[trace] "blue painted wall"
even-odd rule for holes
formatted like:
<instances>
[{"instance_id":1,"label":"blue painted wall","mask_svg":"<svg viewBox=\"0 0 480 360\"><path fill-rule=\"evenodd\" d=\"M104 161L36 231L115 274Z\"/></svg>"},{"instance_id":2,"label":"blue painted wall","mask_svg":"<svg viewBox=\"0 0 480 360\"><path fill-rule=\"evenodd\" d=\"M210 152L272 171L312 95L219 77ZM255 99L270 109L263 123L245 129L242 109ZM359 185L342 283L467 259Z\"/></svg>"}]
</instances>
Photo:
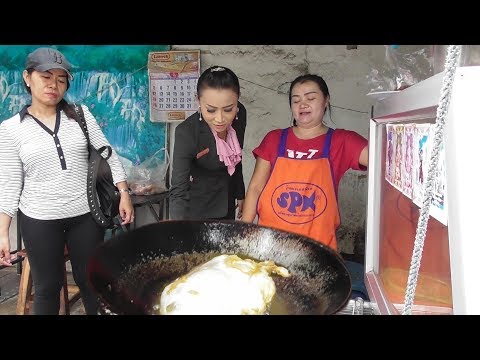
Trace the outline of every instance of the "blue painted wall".
<instances>
[{"instance_id":1,"label":"blue painted wall","mask_svg":"<svg viewBox=\"0 0 480 360\"><path fill-rule=\"evenodd\" d=\"M26 56L39 46L53 46L63 53L71 63L74 79L64 98L70 102L82 102L88 106L102 128L107 138L120 156L135 164L139 164L165 146L165 123L150 123L149 114L149 97L147 64L149 51L164 51L170 49L170 45L10 45L0 45L0 122L14 115L25 105L30 103L30 96L24 89L22 78Z\"/></svg>"}]
</instances>

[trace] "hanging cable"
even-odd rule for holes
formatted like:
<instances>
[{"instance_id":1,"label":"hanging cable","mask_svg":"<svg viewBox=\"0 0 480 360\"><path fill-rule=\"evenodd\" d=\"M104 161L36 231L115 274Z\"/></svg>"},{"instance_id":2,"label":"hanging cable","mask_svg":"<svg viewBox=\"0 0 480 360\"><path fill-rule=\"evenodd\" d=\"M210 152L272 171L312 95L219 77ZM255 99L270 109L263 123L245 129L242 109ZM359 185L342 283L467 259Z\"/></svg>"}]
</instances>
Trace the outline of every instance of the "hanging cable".
<instances>
[{"instance_id":1,"label":"hanging cable","mask_svg":"<svg viewBox=\"0 0 480 360\"><path fill-rule=\"evenodd\" d=\"M262 87L262 88L270 90L277 93L278 94L288 95L288 93L287 92L278 90L259 84L249 80L245 79L241 77L237 77L241 80L247 82L256 86ZM331 107L345 110L355 112L368 114L371 112L367 111L363 111L347 108L338 106L331 104Z\"/></svg>"}]
</instances>

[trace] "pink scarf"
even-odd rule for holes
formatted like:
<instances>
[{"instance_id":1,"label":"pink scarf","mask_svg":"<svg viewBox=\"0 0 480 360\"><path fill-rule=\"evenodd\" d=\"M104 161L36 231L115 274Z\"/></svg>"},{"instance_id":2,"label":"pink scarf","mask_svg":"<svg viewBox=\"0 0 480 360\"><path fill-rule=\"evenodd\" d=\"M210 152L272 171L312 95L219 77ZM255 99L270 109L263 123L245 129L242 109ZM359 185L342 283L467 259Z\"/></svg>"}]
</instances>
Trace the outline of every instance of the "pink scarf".
<instances>
[{"instance_id":1,"label":"pink scarf","mask_svg":"<svg viewBox=\"0 0 480 360\"><path fill-rule=\"evenodd\" d=\"M238 141L236 134L236 132L230 124L227 130L226 140L220 139L216 131L211 129L215 139L216 143L217 152L220 161L224 162L227 167L228 172L230 176L234 173L235 167L241 160L242 154L242 150Z\"/></svg>"}]
</instances>

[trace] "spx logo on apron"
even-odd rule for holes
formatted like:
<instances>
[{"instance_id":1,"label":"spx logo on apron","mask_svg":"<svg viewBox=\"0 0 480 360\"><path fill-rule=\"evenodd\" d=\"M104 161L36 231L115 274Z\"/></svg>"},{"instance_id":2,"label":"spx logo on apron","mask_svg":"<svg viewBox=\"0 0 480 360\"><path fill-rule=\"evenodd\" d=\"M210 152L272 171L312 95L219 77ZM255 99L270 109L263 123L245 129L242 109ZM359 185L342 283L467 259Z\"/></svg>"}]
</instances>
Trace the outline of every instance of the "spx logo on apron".
<instances>
[{"instance_id":1,"label":"spx logo on apron","mask_svg":"<svg viewBox=\"0 0 480 360\"><path fill-rule=\"evenodd\" d=\"M299 182L290 182L282 184L276 188L272 195L271 202L272 208L276 215L286 222L294 224L304 224L312 221L323 213L327 206L327 199L324 191L318 186L314 184Z\"/></svg>"}]
</instances>

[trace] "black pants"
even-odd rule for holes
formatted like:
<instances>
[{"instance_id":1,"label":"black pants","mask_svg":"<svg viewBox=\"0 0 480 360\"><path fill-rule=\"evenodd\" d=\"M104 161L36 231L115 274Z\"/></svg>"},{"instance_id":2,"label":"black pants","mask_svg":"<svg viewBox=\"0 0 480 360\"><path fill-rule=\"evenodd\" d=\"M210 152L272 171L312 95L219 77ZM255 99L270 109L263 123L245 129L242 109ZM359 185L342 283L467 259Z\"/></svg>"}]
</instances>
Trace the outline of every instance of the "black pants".
<instances>
[{"instance_id":1,"label":"black pants","mask_svg":"<svg viewBox=\"0 0 480 360\"><path fill-rule=\"evenodd\" d=\"M31 218L20 212L19 213L21 232L29 260L34 289L34 300L33 305L34 313L38 315L59 314L60 302L59 294L63 285L64 277L63 271L64 267L64 248L66 243L69 254L74 279L80 290L83 304L87 315L97 314L98 302L96 297L87 284L86 266L90 256L98 244L102 242L104 238L105 230L96 224L90 213L75 217L55 220L39 220Z\"/></svg>"}]
</instances>

